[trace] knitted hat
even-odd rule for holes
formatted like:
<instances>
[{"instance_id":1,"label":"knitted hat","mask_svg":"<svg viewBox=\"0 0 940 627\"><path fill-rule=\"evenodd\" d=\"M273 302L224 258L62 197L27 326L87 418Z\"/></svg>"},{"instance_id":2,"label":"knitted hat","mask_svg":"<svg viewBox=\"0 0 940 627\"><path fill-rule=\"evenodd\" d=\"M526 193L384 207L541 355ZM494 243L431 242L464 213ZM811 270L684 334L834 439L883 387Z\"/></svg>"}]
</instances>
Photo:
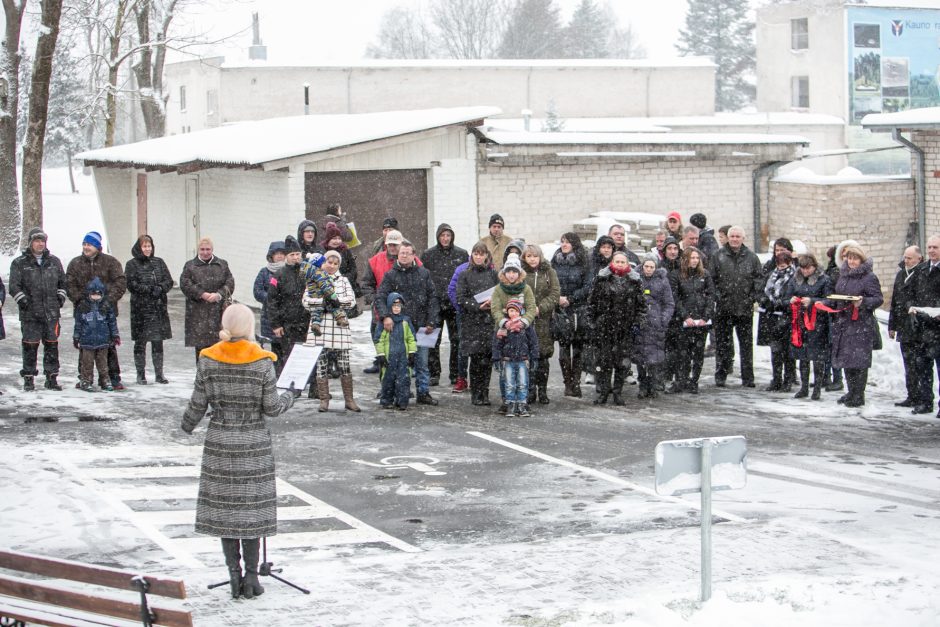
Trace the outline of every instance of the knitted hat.
<instances>
[{"instance_id":1,"label":"knitted hat","mask_svg":"<svg viewBox=\"0 0 940 627\"><path fill-rule=\"evenodd\" d=\"M392 217L388 217L383 220L382 227L383 229L388 228L394 229L398 230L398 222L396 218Z\"/></svg>"},{"instance_id":2,"label":"knitted hat","mask_svg":"<svg viewBox=\"0 0 940 627\"><path fill-rule=\"evenodd\" d=\"M31 244L33 240L38 239L45 241L47 240L47 235L42 229L38 227L34 227L29 231L28 236L28 243Z\"/></svg>"},{"instance_id":3,"label":"knitted hat","mask_svg":"<svg viewBox=\"0 0 940 627\"><path fill-rule=\"evenodd\" d=\"M340 229L335 222L331 222L326 223L325 230L324 239L323 241L327 243L334 238L338 237L342 240L342 234Z\"/></svg>"},{"instance_id":4,"label":"knitted hat","mask_svg":"<svg viewBox=\"0 0 940 627\"><path fill-rule=\"evenodd\" d=\"M328 258L334 257L338 261L341 263L342 259L342 255L338 251L334 250L329 250L324 253L323 258L323 262Z\"/></svg>"},{"instance_id":5,"label":"knitted hat","mask_svg":"<svg viewBox=\"0 0 940 627\"><path fill-rule=\"evenodd\" d=\"M694 213L689 219L690 224L700 229L706 228L707 221L706 216L701 213Z\"/></svg>"},{"instance_id":6,"label":"knitted hat","mask_svg":"<svg viewBox=\"0 0 940 627\"><path fill-rule=\"evenodd\" d=\"M510 253L506 258L503 268L503 271L512 270L519 272L521 272L522 268L521 261L519 255L514 253Z\"/></svg>"},{"instance_id":7,"label":"knitted hat","mask_svg":"<svg viewBox=\"0 0 940 627\"><path fill-rule=\"evenodd\" d=\"M93 231L87 233L84 237L82 241L83 244L89 244L100 250L98 251L102 250L102 237L100 233Z\"/></svg>"},{"instance_id":8,"label":"knitted hat","mask_svg":"<svg viewBox=\"0 0 940 627\"><path fill-rule=\"evenodd\" d=\"M867 260L867 256L863 249L859 245L855 244L850 244L843 246L840 252L844 256L852 255L857 257L863 262Z\"/></svg>"},{"instance_id":9,"label":"knitted hat","mask_svg":"<svg viewBox=\"0 0 940 627\"><path fill-rule=\"evenodd\" d=\"M664 242L662 248L665 251L666 248L671 245L676 245L674 246L678 247L678 243L676 239L674 237L670 236L664 240Z\"/></svg>"},{"instance_id":10,"label":"knitted hat","mask_svg":"<svg viewBox=\"0 0 940 627\"><path fill-rule=\"evenodd\" d=\"M385 242L386 246L390 244L397 245L401 245L403 241L403 237L401 232L397 230L392 230L387 233L385 237Z\"/></svg>"},{"instance_id":11,"label":"knitted hat","mask_svg":"<svg viewBox=\"0 0 940 627\"><path fill-rule=\"evenodd\" d=\"M668 214L667 215L667 221L670 219L675 218L676 220L677 221L681 223L681 216L677 211L673 211Z\"/></svg>"},{"instance_id":12,"label":"knitted hat","mask_svg":"<svg viewBox=\"0 0 940 627\"><path fill-rule=\"evenodd\" d=\"M294 236L288 235L282 244L282 247L285 253L300 252L302 251L300 245Z\"/></svg>"},{"instance_id":13,"label":"knitted hat","mask_svg":"<svg viewBox=\"0 0 940 627\"><path fill-rule=\"evenodd\" d=\"M521 299L513 297L508 300L506 304L505 309L508 313L508 310L513 308L517 310L521 315L525 315L524 301Z\"/></svg>"},{"instance_id":14,"label":"knitted hat","mask_svg":"<svg viewBox=\"0 0 940 627\"><path fill-rule=\"evenodd\" d=\"M489 219L488 226L493 226L494 224L498 224L503 227L505 224L502 216L497 213L493 213Z\"/></svg>"},{"instance_id":15,"label":"knitted hat","mask_svg":"<svg viewBox=\"0 0 940 627\"><path fill-rule=\"evenodd\" d=\"M222 328L219 333L219 338L223 341L229 341L237 339L247 339L254 336L255 318L253 312L246 306L240 303L234 303L226 308L222 315L221 324Z\"/></svg>"}]
</instances>

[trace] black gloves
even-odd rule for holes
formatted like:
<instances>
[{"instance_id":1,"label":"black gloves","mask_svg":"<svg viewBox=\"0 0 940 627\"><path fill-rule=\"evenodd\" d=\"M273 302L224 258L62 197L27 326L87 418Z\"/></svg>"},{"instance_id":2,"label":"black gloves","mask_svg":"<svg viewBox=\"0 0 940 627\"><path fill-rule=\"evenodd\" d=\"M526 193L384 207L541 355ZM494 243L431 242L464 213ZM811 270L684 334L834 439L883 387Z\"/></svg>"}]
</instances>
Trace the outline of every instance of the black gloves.
<instances>
[{"instance_id":1,"label":"black gloves","mask_svg":"<svg viewBox=\"0 0 940 627\"><path fill-rule=\"evenodd\" d=\"M296 389L294 382L291 382L291 383L287 391L292 394L292 395L294 399L299 398L302 394L302 390L300 390Z\"/></svg>"},{"instance_id":2,"label":"black gloves","mask_svg":"<svg viewBox=\"0 0 940 627\"><path fill-rule=\"evenodd\" d=\"M17 301L17 305L19 306L20 310L23 310L27 309L28 304L28 300L27 298L23 298ZM63 300L60 295L60 298L59 296L60 302Z\"/></svg>"},{"instance_id":3,"label":"black gloves","mask_svg":"<svg viewBox=\"0 0 940 627\"><path fill-rule=\"evenodd\" d=\"M414 368L416 363L416 353L410 353L408 356L408 364L409 368Z\"/></svg>"},{"instance_id":4,"label":"black gloves","mask_svg":"<svg viewBox=\"0 0 940 627\"><path fill-rule=\"evenodd\" d=\"M156 285L151 288L151 295L154 297L159 297L163 292L162 288L160 286Z\"/></svg>"},{"instance_id":5,"label":"black gloves","mask_svg":"<svg viewBox=\"0 0 940 627\"><path fill-rule=\"evenodd\" d=\"M388 360L386 356L384 355L380 355L376 356L376 362L379 366L381 368L386 368L388 365Z\"/></svg>"}]
</instances>

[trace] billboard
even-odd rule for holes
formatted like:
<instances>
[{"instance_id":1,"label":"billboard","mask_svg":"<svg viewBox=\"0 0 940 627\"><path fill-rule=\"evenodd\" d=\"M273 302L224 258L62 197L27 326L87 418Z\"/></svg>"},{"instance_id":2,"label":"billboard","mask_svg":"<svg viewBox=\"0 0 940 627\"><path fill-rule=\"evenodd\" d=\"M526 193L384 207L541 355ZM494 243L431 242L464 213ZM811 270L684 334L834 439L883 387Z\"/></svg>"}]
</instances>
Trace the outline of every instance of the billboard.
<instances>
[{"instance_id":1,"label":"billboard","mask_svg":"<svg viewBox=\"0 0 940 627\"><path fill-rule=\"evenodd\" d=\"M849 123L857 125L864 116L870 113L892 112L914 108L940 106L940 10L846 6L848 55Z\"/></svg>"}]
</instances>

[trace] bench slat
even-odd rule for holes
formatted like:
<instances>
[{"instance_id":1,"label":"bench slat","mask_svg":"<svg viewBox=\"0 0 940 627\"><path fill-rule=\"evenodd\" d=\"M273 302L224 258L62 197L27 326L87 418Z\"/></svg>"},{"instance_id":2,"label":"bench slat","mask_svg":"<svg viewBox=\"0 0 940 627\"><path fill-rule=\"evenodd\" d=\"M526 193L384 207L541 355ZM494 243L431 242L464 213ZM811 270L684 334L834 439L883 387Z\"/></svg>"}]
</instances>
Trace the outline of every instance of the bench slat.
<instances>
[{"instance_id":1,"label":"bench slat","mask_svg":"<svg viewBox=\"0 0 940 627\"><path fill-rule=\"evenodd\" d=\"M0 550L0 567L12 570L125 590L136 590L130 580L139 573L102 566L91 565L73 561L5 550ZM186 599L185 585L182 579L143 575L149 585L148 594L180 599Z\"/></svg>"},{"instance_id":2,"label":"bench slat","mask_svg":"<svg viewBox=\"0 0 940 627\"><path fill-rule=\"evenodd\" d=\"M32 624L46 625L50 627L100 627L106 625L110 627L140 627L141 621L128 621L65 608L59 608L24 600L7 597L0 597L0 616L14 619Z\"/></svg>"},{"instance_id":3,"label":"bench slat","mask_svg":"<svg viewBox=\"0 0 940 627\"><path fill-rule=\"evenodd\" d=\"M64 607L130 620L140 619L140 601L130 601L101 593L83 592L49 583L12 576L0 575L0 594L35 602ZM156 605L148 604L156 618L153 623L170 627L192 627L191 614L187 611Z\"/></svg>"}]
</instances>

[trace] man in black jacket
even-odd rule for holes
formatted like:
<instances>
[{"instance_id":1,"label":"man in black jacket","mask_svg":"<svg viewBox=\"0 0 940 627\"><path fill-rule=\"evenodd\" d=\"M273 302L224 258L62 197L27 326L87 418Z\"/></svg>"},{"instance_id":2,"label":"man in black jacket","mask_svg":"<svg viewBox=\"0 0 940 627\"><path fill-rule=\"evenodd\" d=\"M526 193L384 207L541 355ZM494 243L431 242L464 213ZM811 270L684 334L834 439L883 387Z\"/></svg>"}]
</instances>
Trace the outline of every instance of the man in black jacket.
<instances>
[{"instance_id":1,"label":"man in black jacket","mask_svg":"<svg viewBox=\"0 0 940 627\"><path fill-rule=\"evenodd\" d=\"M745 232L743 228L735 226L728 231L728 243L718 251L708 264L715 285L717 308L714 322L716 341L716 363L715 382L718 387L724 387L727 376L733 368L734 354L733 332L737 334L740 351L741 374L742 386L754 388L753 355L753 306L762 292L763 280L761 264L756 254L744 245Z\"/></svg>"},{"instance_id":2,"label":"man in black jacket","mask_svg":"<svg viewBox=\"0 0 940 627\"><path fill-rule=\"evenodd\" d=\"M416 263L414 245L405 239L399 247L398 258L392 268L385 273L375 298L374 305L385 329L391 332L394 323L387 302L388 295L392 292L397 292L403 297L405 304L403 313L410 317L416 331L423 330L429 334L439 326L440 303L429 271ZM429 347L419 345L416 357L415 370L416 400L417 404L436 405L439 403L429 394L430 376L428 363Z\"/></svg>"},{"instance_id":3,"label":"man in black jacket","mask_svg":"<svg viewBox=\"0 0 940 627\"><path fill-rule=\"evenodd\" d=\"M35 390L34 379L38 374L37 362L40 342L43 346L43 369L46 389L62 390L57 380L60 366L59 362L58 339L60 328L60 310L67 298L66 275L60 260L47 249L47 236L39 227L29 230L27 249L11 263L9 293L18 306L22 335L22 368L20 373L24 380L24 390L31 391Z\"/></svg>"},{"instance_id":4,"label":"man in black jacket","mask_svg":"<svg viewBox=\"0 0 940 627\"><path fill-rule=\"evenodd\" d=\"M459 335L457 329L457 314L450 300L446 296L450 282L457 267L469 260L468 252L454 244L454 232L448 224L443 223L437 227L436 236L437 244L423 252L420 258L424 266L430 273L440 304L439 318L442 331L438 337L436 346L429 353L430 386L438 385L442 370L440 355L440 346L445 324L450 342L449 375L451 386L456 383L458 372Z\"/></svg>"},{"instance_id":5,"label":"man in black jacket","mask_svg":"<svg viewBox=\"0 0 940 627\"><path fill-rule=\"evenodd\" d=\"M933 392L933 371L936 366L938 373L938 381L940 381L940 320L925 314L917 314L915 326L919 328L919 333L914 336L918 339L915 364L915 371L918 375L918 387L920 391L917 406L914 411L924 410L924 404L932 409L934 397ZM940 236L932 236L927 241L927 259L917 266L912 306L921 307L940 308ZM940 418L940 409L936 415Z\"/></svg>"},{"instance_id":6,"label":"man in black jacket","mask_svg":"<svg viewBox=\"0 0 940 627\"><path fill-rule=\"evenodd\" d=\"M297 240L291 236L287 236L283 245L286 254L284 267L272 276L268 288L267 310L271 328L277 341L272 343L272 347L278 358L275 364L278 376L291 353L295 342L302 343L306 341L310 315L303 305L302 300L306 285L306 278L300 270L301 255L301 247Z\"/></svg>"},{"instance_id":7,"label":"man in black jacket","mask_svg":"<svg viewBox=\"0 0 940 627\"><path fill-rule=\"evenodd\" d=\"M918 246L910 246L904 252L899 271L895 277L888 324L889 337L899 342L904 366L907 396L903 401L894 404L900 407L914 407L914 413L931 413L932 404L930 399L920 400L919 377L914 368L918 349L918 336L913 327L914 317L908 313L909 308L913 305L917 278L917 266L924 260Z\"/></svg>"}]
</instances>

